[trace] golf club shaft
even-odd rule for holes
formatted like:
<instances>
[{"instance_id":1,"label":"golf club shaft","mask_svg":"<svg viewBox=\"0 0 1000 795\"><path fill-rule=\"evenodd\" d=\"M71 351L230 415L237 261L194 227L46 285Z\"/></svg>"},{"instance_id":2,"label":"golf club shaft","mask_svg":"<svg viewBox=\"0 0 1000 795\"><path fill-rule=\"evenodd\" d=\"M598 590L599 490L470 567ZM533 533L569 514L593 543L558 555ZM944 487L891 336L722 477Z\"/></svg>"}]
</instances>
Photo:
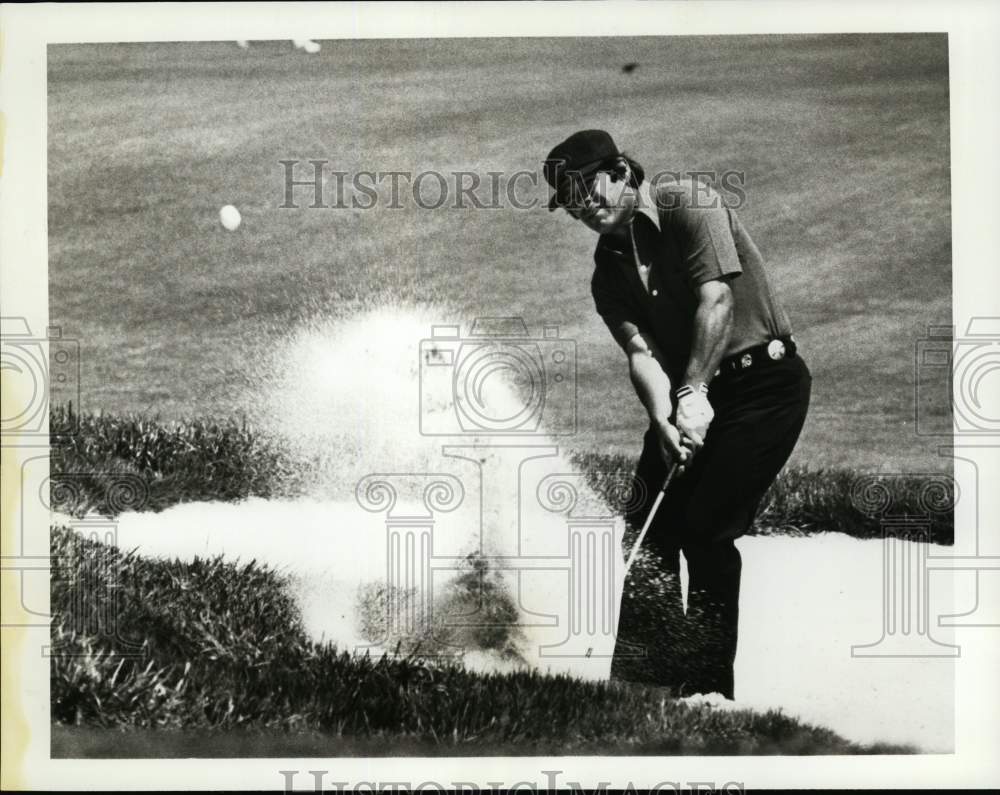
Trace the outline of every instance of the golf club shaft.
<instances>
[{"instance_id":1,"label":"golf club shaft","mask_svg":"<svg viewBox=\"0 0 1000 795\"><path fill-rule=\"evenodd\" d=\"M626 579L630 569L636 559L644 539L669 486L677 470L678 465L675 461L671 466L667 474L664 482L653 504L641 530L636 542L633 547L626 563L625 572Z\"/></svg>"}]
</instances>

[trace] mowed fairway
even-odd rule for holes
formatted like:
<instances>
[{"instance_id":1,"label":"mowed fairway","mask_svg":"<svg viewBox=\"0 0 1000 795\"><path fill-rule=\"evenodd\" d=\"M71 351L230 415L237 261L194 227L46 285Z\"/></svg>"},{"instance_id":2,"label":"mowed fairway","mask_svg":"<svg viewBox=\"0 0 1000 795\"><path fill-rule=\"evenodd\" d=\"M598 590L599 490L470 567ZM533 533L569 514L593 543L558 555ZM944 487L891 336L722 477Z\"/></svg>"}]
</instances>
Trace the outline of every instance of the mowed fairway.
<instances>
[{"instance_id":1,"label":"mowed fairway","mask_svg":"<svg viewBox=\"0 0 1000 795\"><path fill-rule=\"evenodd\" d=\"M594 236L564 214L533 210L459 208L421 209L405 194L402 209L309 209L311 188L297 190L298 209L284 209L283 159L322 159L338 171L536 172L551 146L577 128L604 127L650 171L744 171L747 202L738 210L765 257L814 377L813 410L794 460L802 464L925 471L945 468L930 442L915 435L913 400L914 346L929 324L950 324L951 270L947 43L945 35L894 36L324 41L321 53L308 57L285 42L254 42L246 52L229 43L49 46L48 154L50 318L81 345L83 410L154 413L166 418L235 414L251 396L262 358L288 330L313 314L347 317L381 299L440 306L442 322L468 322L477 316L522 316L534 333L550 322L577 343L579 431L566 446L637 454L645 418L628 382L625 361L593 309L589 286ZM218 209L230 202L244 214L241 229L227 234L218 223ZM535 189L522 179L521 197L544 199L548 190L540 179ZM619 67L632 60L640 66L629 75Z\"/></svg>"}]
</instances>

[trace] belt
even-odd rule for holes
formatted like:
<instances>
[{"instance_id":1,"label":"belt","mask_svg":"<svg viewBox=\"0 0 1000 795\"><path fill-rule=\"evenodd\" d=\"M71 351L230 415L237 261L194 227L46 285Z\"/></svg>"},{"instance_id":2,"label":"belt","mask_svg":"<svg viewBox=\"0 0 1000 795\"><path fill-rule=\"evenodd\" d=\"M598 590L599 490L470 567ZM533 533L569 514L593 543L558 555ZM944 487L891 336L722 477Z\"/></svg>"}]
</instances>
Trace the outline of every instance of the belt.
<instances>
[{"instance_id":1,"label":"belt","mask_svg":"<svg viewBox=\"0 0 1000 795\"><path fill-rule=\"evenodd\" d=\"M786 358L792 358L796 356L797 348L792 336L773 339L768 342L747 348L723 359L716 375L731 373L737 373L767 365Z\"/></svg>"}]
</instances>

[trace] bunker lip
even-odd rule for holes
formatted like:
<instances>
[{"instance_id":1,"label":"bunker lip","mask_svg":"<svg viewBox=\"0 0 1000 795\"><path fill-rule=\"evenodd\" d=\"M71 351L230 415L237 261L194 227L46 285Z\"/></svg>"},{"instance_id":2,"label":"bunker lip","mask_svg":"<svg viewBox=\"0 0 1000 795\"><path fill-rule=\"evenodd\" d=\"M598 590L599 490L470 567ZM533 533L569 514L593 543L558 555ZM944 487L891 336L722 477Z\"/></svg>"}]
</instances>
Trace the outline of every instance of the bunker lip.
<instances>
[{"instance_id":1,"label":"bunker lip","mask_svg":"<svg viewBox=\"0 0 1000 795\"><path fill-rule=\"evenodd\" d=\"M737 542L748 565L740 611L753 631L742 634L736 660L737 689L735 703L721 705L709 693L684 701L693 708L779 710L859 743L883 742L913 744L926 753L951 753L955 743L953 717L955 670L954 659L863 660L850 656L851 645L868 642L878 637L883 540L860 540L833 532L805 537L751 536ZM286 571L290 565L286 548L271 548L270 555L251 543L255 528L250 526L267 502L188 504L156 514L123 514L118 521L121 549L138 548L142 556L188 560L225 549L226 560L255 560ZM316 641L355 640L373 655L396 650L372 645L364 637L354 636L354 624L342 623L339 633L321 625L342 607L353 608L357 592L354 586L338 589L315 555L316 541L309 539L298 552L312 564L289 587L298 604L304 607L306 629ZM565 661L540 657L526 626L527 642L521 647L523 660L501 652L513 637L502 633L482 648L467 647L459 661L474 671L502 673L536 667L542 673L576 673ZM203 512L212 528L232 528L230 545L220 534L208 548L200 535L195 547L184 547L192 517ZM269 516L261 529L271 535L275 526L302 529L308 523L301 512L310 502L278 502L280 523ZM781 580L802 597L796 601L776 599L774 584ZM949 612L951 595L937 595L932 611ZM334 521L338 518L331 504L313 502ZM850 566L859 576L846 583L839 574ZM499 610L511 607L503 594L493 605ZM802 564L790 572L784 561L795 559ZM947 550L931 544L931 554ZM323 609L318 615L309 613L316 605ZM943 629L938 640L951 640ZM645 579L636 587L646 589Z\"/></svg>"}]
</instances>

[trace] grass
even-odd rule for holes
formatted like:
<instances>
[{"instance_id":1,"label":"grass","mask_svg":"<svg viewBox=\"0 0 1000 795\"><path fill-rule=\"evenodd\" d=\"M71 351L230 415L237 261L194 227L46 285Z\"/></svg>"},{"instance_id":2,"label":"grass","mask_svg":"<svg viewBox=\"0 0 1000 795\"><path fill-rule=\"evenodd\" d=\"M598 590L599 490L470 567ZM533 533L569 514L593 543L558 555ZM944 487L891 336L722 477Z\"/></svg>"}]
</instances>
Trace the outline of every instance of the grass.
<instances>
[{"instance_id":1,"label":"grass","mask_svg":"<svg viewBox=\"0 0 1000 795\"><path fill-rule=\"evenodd\" d=\"M473 317L522 315L533 333L549 322L577 343L579 448L624 453L641 438L645 417L630 388L620 352L594 311L588 287L594 238L567 218L542 211L442 209L348 210L279 209L284 199L282 159L328 159L330 170L536 171L549 148L575 128L605 127L653 173L662 169L744 171L747 202L738 211L766 260L814 378L813 408L794 461L812 466L938 472L948 463L913 428L914 345L929 325L951 323L948 52L945 34L671 37L456 40L328 41L314 58L295 53L288 42L256 42L245 52L228 43L53 45L48 52L48 226L51 322L80 343L80 405L118 413L161 413L164 418L235 414L251 400L259 361L311 313L346 318L382 295L441 307L440 323L469 322ZM244 221L236 234L222 231L217 209L228 202L240 207ZM544 197L547 187L524 182L523 198ZM78 399L67 387L56 386L59 400ZM619 70L629 60L640 64L630 76Z\"/></svg>"},{"instance_id":2,"label":"grass","mask_svg":"<svg viewBox=\"0 0 1000 795\"><path fill-rule=\"evenodd\" d=\"M52 409L52 427L75 427L78 432L52 438L53 509L79 517L91 509L112 516L124 509L157 511L178 503L206 500L232 501L248 497L295 496L305 488L305 475L315 462L304 460L275 440L258 435L253 428L237 420L193 419L166 423L149 417L78 414L70 406L57 406ZM872 476L843 469L811 469L799 466L786 469L767 493L752 532L756 534L807 534L834 530L860 538L881 538L883 531L878 515L858 509L865 504L852 494ZM893 511L901 514L930 516L930 542L953 544L953 511L927 512L919 495L930 485L943 481L945 490L939 496L949 505L953 497L950 482L920 476L887 476L877 479L893 496ZM622 497L615 489L630 480L636 461L625 454L576 454L575 462L612 506ZM897 522L891 525L894 535L911 532L911 525Z\"/></svg>"},{"instance_id":3,"label":"grass","mask_svg":"<svg viewBox=\"0 0 1000 795\"><path fill-rule=\"evenodd\" d=\"M93 510L112 517L123 510L161 510L177 503L204 500L232 501L251 496L269 497L294 491L302 469L280 443L257 435L244 421L232 418L162 422L155 418L76 412L71 404L51 407L51 426L73 430L69 433L51 437L52 471L61 474L52 491L53 508L77 516Z\"/></svg>"},{"instance_id":4,"label":"grass","mask_svg":"<svg viewBox=\"0 0 1000 795\"><path fill-rule=\"evenodd\" d=\"M862 746L778 712L722 711L673 701L666 690L622 683L591 683L531 673L477 675L451 664L430 664L418 656L357 657L309 640L279 576L254 563L239 566L216 559L185 563L142 560L57 527L53 531L51 710L56 726L88 728L89 733L56 732L65 748L100 746L101 731L145 730L130 744L158 745L161 756L193 731L215 738L216 754L244 739L260 750L271 736L302 734L305 745L335 756L342 745L349 754L398 755L401 747L420 754L810 754L913 753L913 748L883 744Z\"/></svg>"}]
</instances>

